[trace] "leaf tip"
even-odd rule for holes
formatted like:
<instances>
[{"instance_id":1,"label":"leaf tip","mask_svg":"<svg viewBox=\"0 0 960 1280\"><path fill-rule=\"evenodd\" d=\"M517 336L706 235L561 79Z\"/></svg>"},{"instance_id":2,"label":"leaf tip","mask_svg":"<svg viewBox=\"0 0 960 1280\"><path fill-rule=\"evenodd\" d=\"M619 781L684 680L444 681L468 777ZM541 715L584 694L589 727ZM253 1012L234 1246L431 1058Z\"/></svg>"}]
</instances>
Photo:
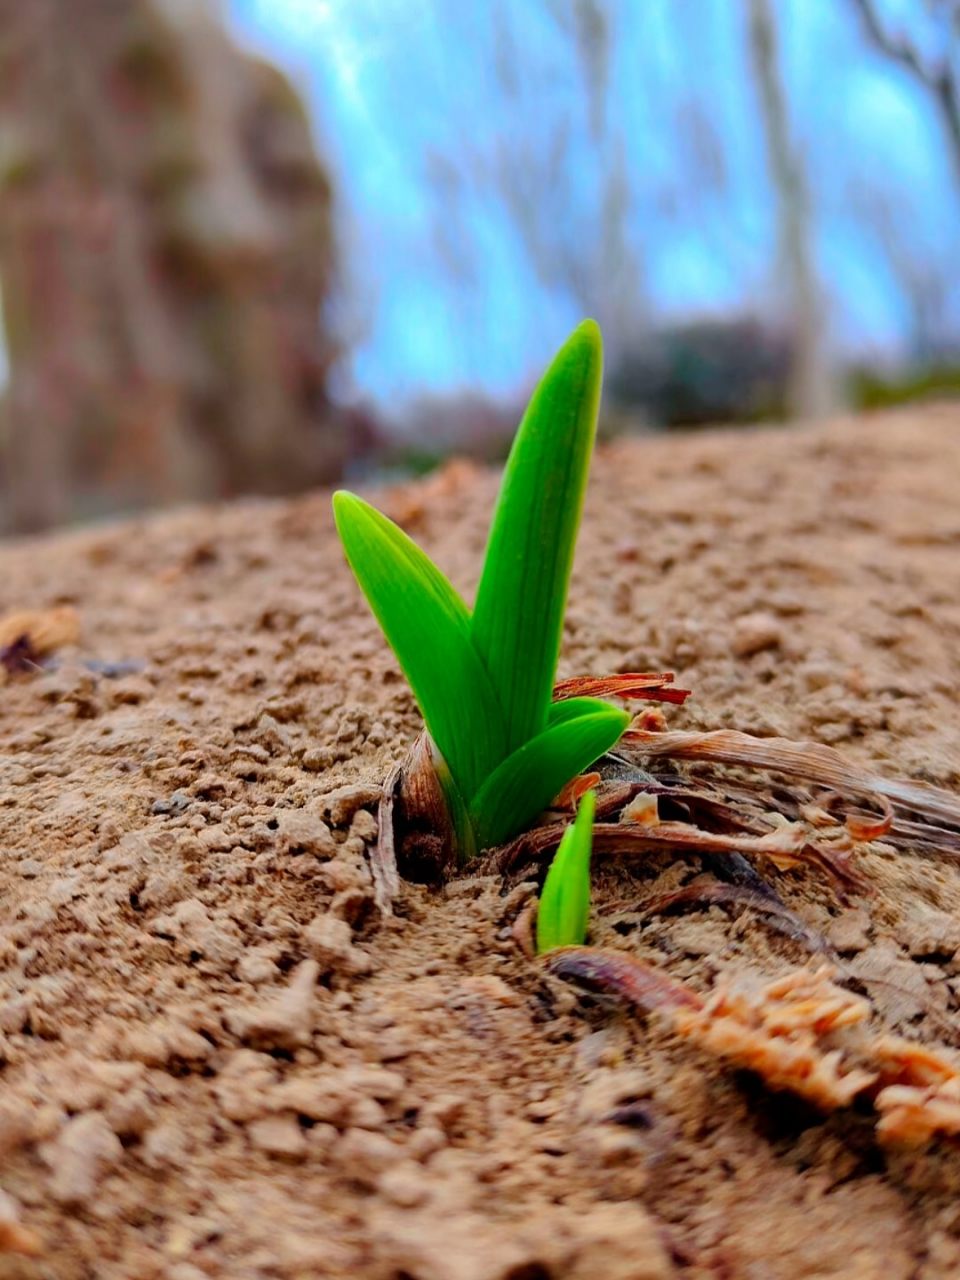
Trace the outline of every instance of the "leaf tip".
<instances>
[{"instance_id":1,"label":"leaf tip","mask_svg":"<svg viewBox=\"0 0 960 1280\"><path fill-rule=\"evenodd\" d=\"M335 520L339 524L340 518L360 501L355 495L348 491L344 490L337 490L333 495L332 500L332 504Z\"/></svg>"},{"instance_id":2,"label":"leaf tip","mask_svg":"<svg viewBox=\"0 0 960 1280\"><path fill-rule=\"evenodd\" d=\"M585 318L576 328L571 335L569 341L575 341L593 348L599 356L602 352L602 334L598 323L593 318Z\"/></svg>"},{"instance_id":3,"label":"leaf tip","mask_svg":"<svg viewBox=\"0 0 960 1280\"><path fill-rule=\"evenodd\" d=\"M588 318L582 321L572 332L558 354L558 359L564 362L571 359L581 366L591 370L598 383L602 375L603 361L603 343L601 330L596 321Z\"/></svg>"}]
</instances>

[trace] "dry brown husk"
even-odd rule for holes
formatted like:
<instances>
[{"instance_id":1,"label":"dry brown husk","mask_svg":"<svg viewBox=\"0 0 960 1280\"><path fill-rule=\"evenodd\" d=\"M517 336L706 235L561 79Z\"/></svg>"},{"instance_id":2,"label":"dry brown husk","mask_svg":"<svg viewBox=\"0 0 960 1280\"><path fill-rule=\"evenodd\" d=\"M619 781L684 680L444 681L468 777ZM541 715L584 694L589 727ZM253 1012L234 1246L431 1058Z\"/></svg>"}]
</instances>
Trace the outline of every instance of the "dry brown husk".
<instances>
[{"instance_id":1,"label":"dry brown husk","mask_svg":"<svg viewBox=\"0 0 960 1280\"><path fill-rule=\"evenodd\" d=\"M387 913L398 890L400 877L419 883L439 883L455 870L457 862L457 839L447 800L440 781L433 744L424 730L417 738L404 760L394 768L385 785L379 808L379 834L373 860L373 869L379 908Z\"/></svg>"}]
</instances>

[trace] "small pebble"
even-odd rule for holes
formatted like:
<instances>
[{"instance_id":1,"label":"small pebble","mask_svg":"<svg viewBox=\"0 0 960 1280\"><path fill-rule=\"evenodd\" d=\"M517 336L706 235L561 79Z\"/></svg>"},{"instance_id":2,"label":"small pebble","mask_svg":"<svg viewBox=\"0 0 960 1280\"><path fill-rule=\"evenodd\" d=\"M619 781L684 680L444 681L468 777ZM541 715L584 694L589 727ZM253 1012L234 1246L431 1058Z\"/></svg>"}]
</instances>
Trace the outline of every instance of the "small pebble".
<instances>
[{"instance_id":1,"label":"small pebble","mask_svg":"<svg viewBox=\"0 0 960 1280\"><path fill-rule=\"evenodd\" d=\"M323 798L322 806L329 814L331 824L336 827L346 826L359 809L378 803L381 797L381 788L370 784L354 783L336 789Z\"/></svg>"},{"instance_id":2,"label":"small pebble","mask_svg":"<svg viewBox=\"0 0 960 1280\"><path fill-rule=\"evenodd\" d=\"M313 1028L317 981L321 973L321 966L313 959L302 962L293 972L289 985L281 994L260 1004L238 1008L228 1013L226 1019L227 1028L241 1040L264 1048L295 1049L310 1044Z\"/></svg>"},{"instance_id":3,"label":"small pebble","mask_svg":"<svg viewBox=\"0 0 960 1280\"><path fill-rule=\"evenodd\" d=\"M51 1171L50 1190L52 1197L61 1204L88 1207L96 1198L100 1182L107 1173L119 1164L123 1157L123 1147L103 1115L94 1112L77 1115L66 1123L57 1137L42 1147L40 1155Z\"/></svg>"},{"instance_id":4,"label":"small pebble","mask_svg":"<svg viewBox=\"0 0 960 1280\"><path fill-rule=\"evenodd\" d=\"M384 1172L377 1181L377 1190L389 1202L401 1208L413 1208L423 1203L429 1196L429 1185L420 1167L413 1160L404 1160Z\"/></svg>"},{"instance_id":5,"label":"small pebble","mask_svg":"<svg viewBox=\"0 0 960 1280\"><path fill-rule=\"evenodd\" d=\"M318 966L320 974L341 973L351 976L369 973L373 966L370 955L354 945L352 929L345 919L331 913L316 917L304 932L304 942L306 949Z\"/></svg>"},{"instance_id":6,"label":"small pebble","mask_svg":"<svg viewBox=\"0 0 960 1280\"><path fill-rule=\"evenodd\" d=\"M782 625L776 617L770 614L758 612L741 616L735 622L730 647L736 657L747 658L763 651L780 647L783 639Z\"/></svg>"},{"instance_id":7,"label":"small pebble","mask_svg":"<svg viewBox=\"0 0 960 1280\"><path fill-rule=\"evenodd\" d=\"M247 1125L247 1133L253 1146L271 1156L287 1159L300 1160L307 1154L308 1142L294 1115L282 1114L267 1117L253 1121Z\"/></svg>"},{"instance_id":8,"label":"small pebble","mask_svg":"<svg viewBox=\"0 0 960 1280\"><path fill-rule=\"evenodd\" d=\"M317 815L301 809L277 811L277 837L282 852L311 854L324 859L336 857L338 847L329 828Z\"/></svg>"},{"instance_id":9,"label":"small pebble","mask_svg":"<svg viewBox=\"0 0 960 1280\"><path fill-rule=\"evenodd\" d=\"M384 1135L359 1128L349 1128L336 1147L334 1153L338 1162L347 1172L352 1179L373 1183L385 1172L404 1160L404 1149Z\"/></svg>"}]
</instances>

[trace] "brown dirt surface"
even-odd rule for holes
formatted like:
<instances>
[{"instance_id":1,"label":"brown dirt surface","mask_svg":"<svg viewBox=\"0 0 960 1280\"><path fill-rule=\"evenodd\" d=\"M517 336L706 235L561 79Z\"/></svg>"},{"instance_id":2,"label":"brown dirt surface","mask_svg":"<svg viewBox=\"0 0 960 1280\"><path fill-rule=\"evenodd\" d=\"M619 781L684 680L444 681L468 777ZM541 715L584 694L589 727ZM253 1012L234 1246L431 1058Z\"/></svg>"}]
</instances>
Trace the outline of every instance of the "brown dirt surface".
<instances>
[{"instance_id":1,"label":"brown dirt surface","mask_svg":"<svg viewBox=\"0 0 960 1280\"><path fill-rule=\"evenodd\" d=\"M391 918L376 912L369 869L380 785L420 729L416 706L340 555L326 492L299 499L183 512L0 547L0 613L75 608L82 634L51 671L17 663L0 692L0 1277L286 1280L349 1276L390 1280L946 1279L960 1275L960 1148L944 1140L906 1149L880 1145L867 1102L824 1113L721 1063L668 1025L563 983L518 948L514 923L535 887L468 875L438 890L404 884ZM664 711L670 728L726 728L830 744L876 771L960 790L960 407L934 407L824 426L618 442L599 450L590 484L559 675L673 669L693 699ZM947 858L895 852L881 842L858 861L871 888L844 903L818 867L759 868L869 1006L870 1030L954 1050L960 989L960 868ZM771 982L811 961L809 947L747 906L718 902L684 915L610 916L603 903L668 894L706 873L698 858L661 852L628 865L599 861L592 940L633 954L707 995L719 980ZM376 494L471 598L498 476L456 463L423 483Z\"/></svg>"}]
</instances>

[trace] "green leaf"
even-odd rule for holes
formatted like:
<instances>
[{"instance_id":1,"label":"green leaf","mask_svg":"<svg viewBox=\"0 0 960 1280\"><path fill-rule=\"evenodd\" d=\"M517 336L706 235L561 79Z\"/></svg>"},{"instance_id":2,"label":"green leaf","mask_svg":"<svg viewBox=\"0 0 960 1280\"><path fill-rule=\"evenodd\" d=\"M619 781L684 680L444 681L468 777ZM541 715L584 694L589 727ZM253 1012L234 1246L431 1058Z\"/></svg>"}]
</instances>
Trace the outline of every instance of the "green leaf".
<instances>
[{"instance_id":1,"label":"green leaf","mask_svg":"<svg viewBox=\"0 0 960 1280\"><path fill-rule=\"evenodd\" d=\"M537 918L536 943L538 954L563 946L582 946L586 938L590 901L590 862L596 798L594 791L589 791L582 797L575 821L564 833L543 886Z\"/></svg>"},{"instance_id":2,"label":"green leaf","mask_svg":"<svg viewBox=\"0 0 960 1280\"><path fill-rule=\"evenodd\" d=\"M492 525L471 627L474 644L490 675L504 711L508 751L514 751L544 730L558 661L568 586L596 427L602 371L602 342L598 326L587 320L578 327L559 352L535 392L522 421L509 456Z\"/></svg>"},{"instance_id":3,"label":"green leaf","mask_svg":"<svg viewBox=\"0 0 960 1280\"><path fill-rule=\"evenodd\" d=\"M459 791L467 802L506 755L506 736L502 710L489 676L471 641L469 610L443 574L395 524L355 495L340 491L333 498L336 525L350 566L414 693L430 735L447 764Z\"/></svg>"},{"instance_id":4,"label":"green leaf","mask_svg":"<svg viewBox=\"0 0 960 1280\"><path fill-rule=\"evenodd\" d=\"M496 846L511 838L550 804L566 783L611 748L629 724L630 715L605 705L602 710L555 724L522 746L505 760L484 783L470 804L469 811L476 835L478 850Z\"/></svg>"},{"instance_id":5,"label":"green leaf","mask_svg":"<svg viewBox=\"0 0 960 1280\"><path fill-rule=\"evenodd\" d=\"M575 697L551 703L548 709L548 726L576 719L589 714L610 710L610 703L598 698L590 697Z\"/></svg>"}]
</instances>

